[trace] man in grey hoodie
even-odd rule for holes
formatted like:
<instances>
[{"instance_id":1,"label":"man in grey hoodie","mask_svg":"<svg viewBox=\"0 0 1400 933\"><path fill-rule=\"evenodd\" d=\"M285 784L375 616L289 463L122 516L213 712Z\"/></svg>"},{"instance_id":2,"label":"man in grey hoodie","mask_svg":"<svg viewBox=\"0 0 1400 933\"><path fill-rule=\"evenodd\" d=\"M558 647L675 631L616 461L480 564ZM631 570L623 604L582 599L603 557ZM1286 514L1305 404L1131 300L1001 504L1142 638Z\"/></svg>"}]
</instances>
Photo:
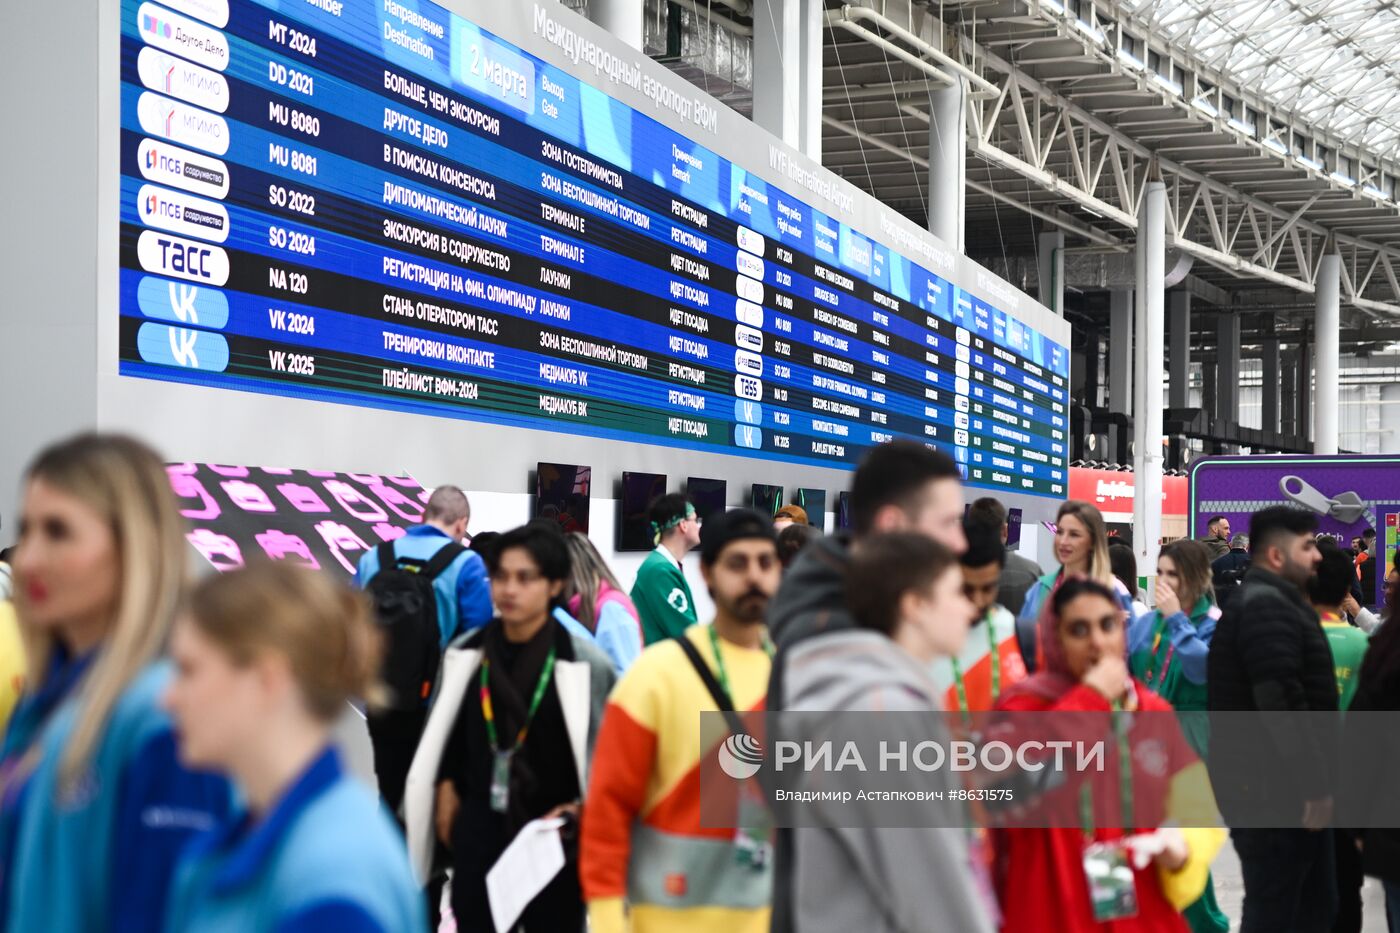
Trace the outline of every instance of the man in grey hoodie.
<instances>
[{"instance_id":1,"label":"man in grey hoodie","mask_svg":"<svg viewBox=\"0 0 1400 933\"><path fill-rule=\"evenodd\" d=\"M855 627L847 605L846 571L852 544L877 533L907 531L933 539L959 555L965 550L961 475L952 457L913 441L897 440L870 449L854 474L850 498L852 534L822 537L803 550L786 574L768 614L769 632L778 647L770 679L767 710L803 709L792 702L785 685L788 670L800 668L829 636ZM792 909L792 832L780 828L775 841L773 933L793 933Z\"/></svg>"},{"instance_id":2,"label":"man in grey hoodie","mask_svg":"<svg viewBox=\"0 0 1400 933\"><path fill-rule=\"evenodd\" d=\"M923 741L948 742L951 738L941 716L931 669L934 659L959 653L976 610L962 591L962 573L953 552L923 535L907 532L866 538L853 548L848 571L850 609L857 627L820 638L818 650L789 672L788 691L795 709L836 713L885 712L870 724L884 741L914 746ZM877 803L854 818L848 806L814 801L816 826L795 829L791 915L796 933L917 933L933 929L973 933L992 933L994 908L986 875L975 876L966 831L961 828L882 827ZM833 740L840 717L798 716L783 737L814 744ZM928 773L912 768L900 777L900 790L950 793L958 784L946 769Z\"/></svg>"}]
</instances>

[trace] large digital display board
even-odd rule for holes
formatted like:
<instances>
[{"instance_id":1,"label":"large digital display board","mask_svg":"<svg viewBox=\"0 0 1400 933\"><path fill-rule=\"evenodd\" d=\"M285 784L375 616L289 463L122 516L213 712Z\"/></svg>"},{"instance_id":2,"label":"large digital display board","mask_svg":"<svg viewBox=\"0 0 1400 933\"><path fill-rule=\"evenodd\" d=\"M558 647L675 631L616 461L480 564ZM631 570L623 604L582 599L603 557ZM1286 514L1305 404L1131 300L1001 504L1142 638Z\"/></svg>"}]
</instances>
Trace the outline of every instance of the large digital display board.
<instances>
[{"instance_id":1,"label":"large digital display board","mask_svg":"<svg viewBox=\"0 0 1400 933\"><path fill-rule=\"evenodd\" d=\"M807 190L838 209L853 199L848 185L773 146L768 166L722 156L737 145L718 130L735 118L650 63L630 63L588 39L590 27L553 3L509 4L522 26L574 62L566 70L433 3L389 0L122 0L120 373L829 466L851 466L865 447L899 435L917 438L955 454L973 485L1050 496L1066 494L1066 348L990 301L787 190ZM608 85L636 90L694 131L685 134L610 95ZM1015 291L986 274L992 295Z\"/></svg>"}]
</instances>

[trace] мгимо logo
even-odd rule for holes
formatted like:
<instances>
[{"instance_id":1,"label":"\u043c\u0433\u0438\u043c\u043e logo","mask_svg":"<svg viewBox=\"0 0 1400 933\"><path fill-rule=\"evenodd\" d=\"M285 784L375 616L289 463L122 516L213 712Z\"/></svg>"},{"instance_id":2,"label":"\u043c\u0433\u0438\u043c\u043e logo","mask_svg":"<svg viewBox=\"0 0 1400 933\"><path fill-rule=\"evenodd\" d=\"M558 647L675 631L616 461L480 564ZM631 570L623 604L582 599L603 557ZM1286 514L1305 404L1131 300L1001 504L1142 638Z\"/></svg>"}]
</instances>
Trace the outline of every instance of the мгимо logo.
<instances>
[{"instance_id":1,"label":"\u043c\u0433\u0438\u043c\u043e logo","mask_svg":"<svg viewBox=\"0 0 1400 933\"><path fill-rule=\"evenodd\" d=\"M717 753L720 768L725 774L736 780L747 780L757 774L762 765L764 755L762 745L750 735L743 733L730 735L718 748Z\"/></svg>"}]
</instances>

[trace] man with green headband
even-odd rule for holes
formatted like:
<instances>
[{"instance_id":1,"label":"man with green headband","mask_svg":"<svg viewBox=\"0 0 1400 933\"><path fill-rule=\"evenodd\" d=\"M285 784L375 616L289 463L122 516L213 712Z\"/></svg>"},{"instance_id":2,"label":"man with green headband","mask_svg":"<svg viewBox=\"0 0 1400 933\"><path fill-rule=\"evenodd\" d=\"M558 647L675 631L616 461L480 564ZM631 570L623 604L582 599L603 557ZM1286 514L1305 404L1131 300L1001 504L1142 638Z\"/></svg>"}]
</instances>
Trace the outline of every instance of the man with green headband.
<instances>
[{"instance_id":1,"label":"man with green headband","mask_svg":"<svg viewBox=\"0 0 1400 933\"><path fill-rule=\"evenodd\" d=\"M699 544L700 524L693 506L682 494L668 494L657 499L650 508L651 529L657 546L641 565L630 594L641 618L644 642L648 645L678 636L697 619L692 594L684 575L682 562L687 552Z\"/></svg>"}]
</instances>

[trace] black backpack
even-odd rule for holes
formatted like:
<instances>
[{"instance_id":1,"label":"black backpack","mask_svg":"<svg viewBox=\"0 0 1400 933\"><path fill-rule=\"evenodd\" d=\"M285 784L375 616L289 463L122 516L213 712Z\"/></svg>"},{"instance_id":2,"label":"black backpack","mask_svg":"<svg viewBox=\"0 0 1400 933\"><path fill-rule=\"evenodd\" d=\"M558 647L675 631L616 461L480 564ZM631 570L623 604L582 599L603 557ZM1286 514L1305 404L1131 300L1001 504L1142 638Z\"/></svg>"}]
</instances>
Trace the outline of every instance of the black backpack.
<instances>
[{"instance_id":1,"label":"black backpack","mask_svg":"<svg viewBox=\"0 0 1400 933\"><path fill-rule=\"evenodd\" d=\"M383 542L378 549L380 569L365 588L374 602L376 616L384 638L384 652L380 679L389 690L388 707L393 710L408 711L421 709L426 703L435 684L441 659L441 638L433 581L467 549L454 541L445 545L427 561L396 557L393 542Z\"/></svg>"}]
</instances>

